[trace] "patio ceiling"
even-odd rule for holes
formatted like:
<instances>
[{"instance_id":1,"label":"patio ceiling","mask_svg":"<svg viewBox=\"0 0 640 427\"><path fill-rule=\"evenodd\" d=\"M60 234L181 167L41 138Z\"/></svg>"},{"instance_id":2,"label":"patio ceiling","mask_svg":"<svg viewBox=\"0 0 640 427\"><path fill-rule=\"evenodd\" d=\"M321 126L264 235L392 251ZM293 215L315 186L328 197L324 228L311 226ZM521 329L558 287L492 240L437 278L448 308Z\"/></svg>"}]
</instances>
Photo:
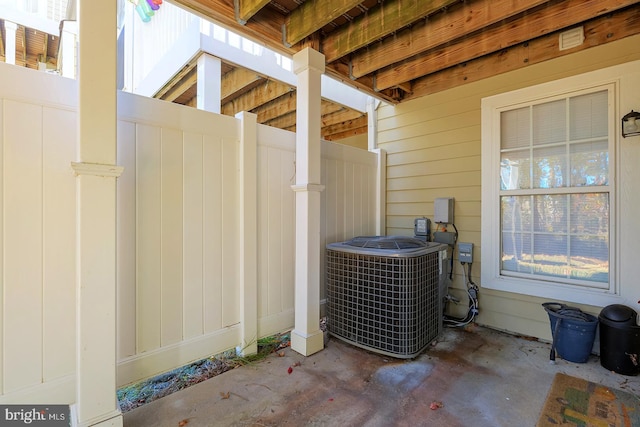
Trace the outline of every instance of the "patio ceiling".
<instances>
[{"instance_id":1,"label":"patio ceiling","mask_svg":"<svg viewBox=\"0 0 640 427\"><path fill-rule=\"evenodd\" d=\"M57 61L58 52L59 36L46 33L40 30L19 25L18 24L15 39L15 61L16 65L34 69L39 69L39 63L47 64L47 68L51 68L55 69ZM6 37L5 20L0 18L0 61L6 62Z\"/></svg>"},{"instance_id":2,"label":"patio ceiling","mask_svg":"<svg viewBox=\"0 0 640 427\"><path fill-rule=\"evenodd\" d=\"M640 0L299 0L173 0L179 4L270 48L290 55L309 45L326 56L326 73L352 85L378 98L394 104L468 83L640 33ZM232 101L240 96L250 100L251 111L266 115L259 122L285 128L295 124L295 103L294 88L280 87L275 81L267 91L264 77L245 75L245 80L234 77L227 80L244 83L227 87L226 102ZM344 136L366 132L366 116L327 103L324 118L335 114L330 124ZM560 45L562 32L583 26L585 42L566 49ZM229 70L244 76L245 72L230 66ZM573 36L564 40L570 42L577 38ZM323 137L331 134L323 130Z\"/></svg>"}]
</instances>

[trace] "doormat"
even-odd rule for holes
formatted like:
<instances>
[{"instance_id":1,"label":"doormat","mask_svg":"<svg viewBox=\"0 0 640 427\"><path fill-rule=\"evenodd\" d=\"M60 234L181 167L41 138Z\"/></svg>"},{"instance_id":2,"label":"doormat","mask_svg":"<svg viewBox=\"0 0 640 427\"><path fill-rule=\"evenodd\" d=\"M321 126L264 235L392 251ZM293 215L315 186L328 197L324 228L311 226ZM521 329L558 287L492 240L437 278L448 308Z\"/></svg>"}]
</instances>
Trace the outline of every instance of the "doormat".
<instances>
[{"instance_id":1,"label":"doormat","mask_svg":"<svg viewBox=\"0 0 640 427\"><path fill-rule=\"evenodd\" d=\"M555 376L536 427L556 427L560 426L573 427L640 427L640 397L630 393L606 387L586 380L563 374L558 372Z\"/></svg>"}]
</instances>

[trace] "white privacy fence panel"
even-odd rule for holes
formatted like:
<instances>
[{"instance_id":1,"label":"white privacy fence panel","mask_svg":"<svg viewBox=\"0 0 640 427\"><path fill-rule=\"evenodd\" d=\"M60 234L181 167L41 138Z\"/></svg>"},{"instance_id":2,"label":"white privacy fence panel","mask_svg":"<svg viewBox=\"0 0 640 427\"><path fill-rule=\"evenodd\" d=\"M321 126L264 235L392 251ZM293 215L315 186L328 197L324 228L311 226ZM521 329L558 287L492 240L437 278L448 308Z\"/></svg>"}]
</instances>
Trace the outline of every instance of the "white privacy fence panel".
<instances>
[{"instance_id":1,"label":"white privacy fence panel","mask_svg":"<svg viewBox=\"0 0 640 427\"><path fill-rule=\"evenodd\" d=\"M119 382L124 383L176 367L175 362L184 363L236 345L239 316L239 184L239 127L236 119L120 92L118 106L118 163L126 168L118 182L118 295L119 319L118 330Z\"/></svg>"},{"instance_id":2,"label":"white privacy fence panel","mask_svg":"<svg viewBox=\"0 0 640 427\"><path fill-rule=\"evenodd\" d=\"M258 247L258 314L259 324L258 332L260 336L266 336L293 327L295 255L295 194L291 187L295 182L295 134L275 128L259 125L257 137L258 141L258 185L257 189L258 209L258 235L256 239Z\"/></svg>"},{"instance_id":3,"label":"white privacy fence panel","mask_svg":"<svg viewBox=\"0 0 640 427\"><path fill-rule=\"evenodd\" d=\"M118 164L125 168L117 183L117 364L119 385L137 381L242 344L240 299L242 290L241 219L252 216L241 212L241 191L240 120L127 93L118 93ZM75 400L76 339L75 335L76 181L70 163L77 160L77 81L0 63L0 82L13 82L0 87L0 315L0 402L71 403ZM256 149L257 153L256 237L257 265L249 266L257 269L258 333L259 338L294 327L295 209L295 134L258 124ZM323 207L322 244L362 234L372 234L374 229L376 154L323 141Z\"/></svg>"},{"instance_id":4,"label":"white privacy fence panel","mask_svg":"<svg viewBox=\"0 0 640 427\"><path fill-rule=\"evenodd\" d=\"M2 63L0 67L0 215L0 253L0 320L0 401L8 402L17 401L67 403L73 398L75 365L75 180L70 165L76 154L77 90L76 82Z\"/></svg>"}]
</instances>

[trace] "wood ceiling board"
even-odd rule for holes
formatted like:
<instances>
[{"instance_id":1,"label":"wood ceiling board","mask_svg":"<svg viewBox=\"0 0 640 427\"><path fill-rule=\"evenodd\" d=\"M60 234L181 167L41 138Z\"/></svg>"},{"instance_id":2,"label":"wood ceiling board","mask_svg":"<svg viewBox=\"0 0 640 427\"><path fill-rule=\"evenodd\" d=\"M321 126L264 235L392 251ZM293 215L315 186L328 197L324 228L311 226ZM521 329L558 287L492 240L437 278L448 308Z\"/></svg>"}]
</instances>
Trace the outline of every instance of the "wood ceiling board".
<instances>
[{"instance_id":1,"label":"wood ceiling board","mask_svg":"<svg viewBox=\"0 0 640 427\"><path fill-rule=\"evenodd\" d=\"M365 14L328 35L322 42L322 50L328 63L332 62L369 44L405 27L413 22L436 12L459 1L460 0L434 0L430 1L412 0L387 0Z\"/></svg>"},{"instance_id":2,"label":"wood ceiling board","mask_svg":"<svg viewBox=\"0 0 640 427\"><path fill-rule=\"evenodd\" d=\"M233 116L239 112L244 111L251 111L263 104L273 100L284 94L290 92L294 89L287 85L275 81L267 80L264 83L258 86L251 91L244 94L221 106L221 110L222 114Z\"/></svg>"},{"instance_id":3,"label":"wood ceiling board","mask_svg":"<svg viewBox=\"0 0 640 427\"><path fill-rule=\"evenodd\" d=\"M244 25L253 16L261 9L268 4L269 4L270 0L235 0L235 6L236 18L238 22Z\"/></svg>"},{"instance_id":4,"label":"wood ceiling board","mask_svg":"<svg viewBox=\"0 0 640 427\"><path fill-rule=\"evenodd\" d=\"M392 87L400 83L410 81L441 70L458 65L491 53L526 42L531 39L560 30L568 26L572 27L596 16L603 15L628 6L638 2L635 0L617 0L608 3L608 7L603 7L599 1L570 0L541 6L517 18L506 21L501 25L494 26L484 31L423 55L394 66L379 71L376 75L376 88L380 90Z\"/></svg>"},{"instance_id":5,"label":"wood ceiling board","mask_svg":"<svg viewBox=\"0 0 640 427\"><path fill-rule=\"evenodd\" d=\"M584 23L585 42L577 47L562 51L558 50L558 34L554 33L532 40L525 45L521 45L485 56L469 62L465 67L453 67L434 74L417 79L413 84L413 93L406 99L412 99L442 91L532 65L628 37L639 33L640 23L640 8L634 6Z\"/></svg>"},{"instance_id":6,"label":"wood ceiling board","mask_svg":"<svg viewBox=\"0 0 640 427\"><path fill-rule=\"evenodd\" d=\"M340 17L360 4L360 0L308 0L299 7L293 11L287 18L283 27L285 43L290 46L296 43Z\"/></svg>"},{"instance_id":7,"label":"wood ceiling board","mask_svg":"<svg viewBox=\"0 0 640 427\"><path fill-rule=\"evenodd\" d=\"M221 104L224 104L251 90L260 84L265 82L265 78L254 71L239 67L236 68L226 73L222 76L221 87Z\"/></svg>"},{"instance_id":8,"label":"wood ceiling board","mask_svg":"<svg viewBox=\"0 0 640 427\"><path fill-rule=\"evenodd\" d=\"M518 14L538 5L547 3L547 0L482 0L484 1L467 2L453 6L445 13L440 13L409 28L357 52L353 54L350 61L352 77L357 78L400 61L460 38Z\"/></svg>"}]
</instances>

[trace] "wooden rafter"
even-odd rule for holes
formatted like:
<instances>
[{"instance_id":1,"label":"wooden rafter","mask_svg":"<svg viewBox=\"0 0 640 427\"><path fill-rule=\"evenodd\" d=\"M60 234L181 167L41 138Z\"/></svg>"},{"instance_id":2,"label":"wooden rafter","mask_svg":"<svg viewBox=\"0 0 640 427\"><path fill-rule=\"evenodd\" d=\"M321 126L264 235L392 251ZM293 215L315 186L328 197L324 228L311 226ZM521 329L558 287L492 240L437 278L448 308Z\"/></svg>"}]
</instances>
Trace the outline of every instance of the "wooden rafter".
<instances>
[{"instance_id":1,"label":"wooden rafter","mask_svg":"<svg viewBox=\"0 0 640 427\"><path fill-rule=\"evenodd\" d=\"M558 47L558 35L555 33L540 37L521 45L485 56L470 62L464 67L454 67L416 80L413 85L413 93L408 99L415 98L442 91L464 84L484 79L496 75L523 68L532 65L604 44L637 34L640 26L640 8L633 7L594 19L584 24L585 39L583 44L574 48L560 51Z\"/></svg>"},{"instance_id":2,"label":"wooden rafter","mask_svg":"<svg viewBox=\"0 0 640 427\"><path fill-rule=\"evenodd\" d=\"M355 53L350 60L352 78L358 78L377 70L406 59L469 34L523 12L538 5L546 3L548 0L483 0L462 4L446 13L437 14L431 19L423 22L371 46L367 49Z\"/></svg>"},{"instance_id":3,"label":"wooden rafter","mask_svg":"<svg viewBox=\"0 0 640 427\"><path fill-rule=\"evenodd\" d=\"M240 24L246 24L248 20L271 1L269 0L234 0L234 4L235 8L236 18Z\"/></svg>"},{"instance_id":4,"label":"wooden rafter","mask_svg":"<svg viewBox=\"0 0 640 427\"><path fill-rule=\"evenodd\" d=\"M331 22L335 19L357 6L362 0L308 0L293 11L288 17L283 28L285 41L289 46L293 45Z\"/></svg>"},{"instance_id":5,"label":"wooden rafter","mask_svg":"<svg viewBox=\"0 0 640 427\"><path fill-rule=\"evenodd\" d=\"M275 100L258 107L253 111L257 116L257 121L260 123L266 123L277 118L296 110L296 94L292 91L282 96Z\"/></svg>"},{"instance_id":6,"label":"wooden rafter","mask_svg":"<svg viewBox=\"0 0 640 427\"><path fill-rule=\"evenodd\" d=\"M251 91L244 94L223 105L221 109L222 114L233 116L234 115L241 111L251 111L257 107L279 97L280 96L292 91L294 89L289 86L275 81L268 80L263 84L258 86Z\"/></svg>"},{"instance_id":7,"label":"wooden rafter","mask_svg":"<svg viewBox=\"0 0 640 427\"><path fill-rule=\"evenodd\" d=\"M167 84L154 95L154 97L159 99L170 100L165 97L168 92L172 91L172 88L180 83L187 75L192 74L196 67L198 61L192 61L176 74L173 77Z\"/></svg>"},{"instance_id":8,"label":"wooden rafter","mask_svg":"<svg viewBox=\"0 0 640 427\"><path fill-rule=\"evenodd\" d=\"M428 1L406 0L389 0L382 3L378 7L359 17L347 25L329 34L322 43L322 48L327 62L332 62L377 40L392 33L398 29L407 26L421 17L425 17L459 1L460 0L436 0Z\"/></svg>"},{"instance_id":9,"label":"wooden rafter","mask_svg":"<svg viewBox=\"0 0 640 427\"><path fill-rule=\"evenodd\" d=\"M173 85L170 89L166 91L160 99L172 102L176 100L195 85L197 84L197 70L194 66L178 83Z\"/></svg>"},{"instance_id":10,"label":"wooden rafter","mask_svg":"<svg viewBox=\"0 0 640 427\"><path fill-rule=\"evenodd\" d=\"M5 43L5 40L6 34L4 26L4 20L0 21L0 57L4 57L6 62Z\"/></svg>"},{"instance_id":11,"label":"wooden rafter","mask_svg":"<svg viewBox=\"0 0 640 427\"><path fill-rule=\"evenodd\" d=\"M259 84L264 82L265 78L254 72L254 71L242 68L236 68L222 75L221 86L221 104L225 104L234 98L239 96L255 87Z\"/></svg>"},{"instance_id":12,"label":"wooden rafter","mask_svg":"<svg viewBox=\"0 0 640 427\"><path fill-rule=\"evenodd\" d=\"M494 27L452 44L448 45L446 51L438 49L404 62L399 65L387 68L378 72L376 78L376 88L380 90L392 87L400 83L409 81L427 74L433 73L505 48L517 45L531 39L532 35L536 37L554 32L567 26L575 25L593 17L610 13L616 9L625 7L636 2L636 0L618 0L609 3L609 7L604 7L597 1L572 0L565 1L538 8L535 12L528 13L506 25Z\"/></svg>"},{"instance_id":13,"label":"wooden rafter","mask_svg":"<svg viewBox=\"0 0 640 427\"><path fill-rule=\"evenodd\" d=\"M260 17L255 16L244 25L240 24L235 17L235 10L233 1L227 0L174 0L175 3L188 8L192 11L208 18L212 19L223 26L246 36L266 43L271 48L278 52L289 54L293 54L297 50L286 48L282 42L282 28L285 18L279 14L271 11L267 8L260 9Z\"/></svg>"},{"instance_id":14,"label":"wooden rafter","mask_svg":"<svg viewBox=\"0 0 640 427\"><path fill-rule=\"evenodd\" d=\"M287 99L280 100L279 99L272 102L274 104L279 103L287 106L290 108L281 108L278 110L281 114L278 116L262 122L263 123L272 127L285 128L295 125L297 119L296 116L295 103L292 109L291 106ZM330 116L334 113L346 110L345 108L333 103L323 100L321 104L321 114L323 118L323 126L324 124L324 117Z\"/></svg>"}]
</instances>

